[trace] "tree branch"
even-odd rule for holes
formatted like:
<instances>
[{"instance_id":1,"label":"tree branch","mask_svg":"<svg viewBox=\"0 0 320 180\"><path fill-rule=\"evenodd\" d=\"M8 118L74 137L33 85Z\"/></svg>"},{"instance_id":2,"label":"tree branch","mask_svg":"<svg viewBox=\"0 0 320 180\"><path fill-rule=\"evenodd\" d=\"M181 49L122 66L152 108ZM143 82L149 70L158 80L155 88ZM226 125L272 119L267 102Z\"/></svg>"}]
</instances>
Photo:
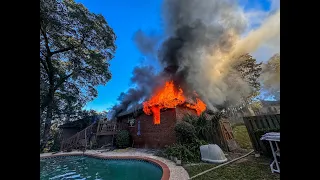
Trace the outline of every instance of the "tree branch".
<instances>
[{"instance_id":1,"label":"tree branch","mask_svg":"<svg viewBox=\"0 0 320 180\"><path fill-rule=\"evenodd\" d=\"M65 48L55 51L52 52L52 54L55 54L68 51L73 49L77 47L74 46L70 46L72 47Z\"/></svg>"},{"instance_id":2,"label":"tree branch","mask_svg":"<svg viewBox=\"0 0 320 180\"><path fill-rule=\"evenodd\" d=\"M49 43L46 33L41 27L41 22L40 25L40 30L44 37L46 49L47 49L47 56L51 56L51 52L49 47Z\"/></svg>"},{"instance_id":3,"label":"tree branch","mask_svg":"<svg viewBox=\"0 0 320 180\"><path fill-rule=\"evenodd\" d=\"M43 56L47 57L45 53L40 50L40 52Z\"/></svg>"},{"instance_id":4,"label":"tree branch","mask_svg":"<svg viewBox=\"0 0 320 180\"><path fill-rule=\"evenodd\" d=\"M46 59L47 66L46 66L48 71L47 71L49 78L49 83L52 84L53 84L53 67L51 62L51 58L52 54L50 50L48 38L45 31L43 29L41 25L41 21L40 23L40 31L43 35L45 42L45 46L47 51L47 55L45 57L45 61Z\"/></svg>"},{"instance_id":5,"label":"tree branch","mask_svg":"<svg viewBox=\"0 0 320 180\"><path fill-rule=\"evenodd\" d=\"M74 72L73 72L68 75L60 79L54 88L54 91L58 89L64 82L74 74Z\"/></svg>"},{"instance_id":6,"label":"tree branch","mask_svg":"<svg viewBox=\"0 0 320 180\"><path fill-rule=\"evenodd\" d=\"M66 48L63 48L59 50L51 52L52 56L54 54L65 52L71 50L72 50L79 47L84 43L85 37L84 35L81 40L79 45L75 46L71 46Z\"/></svg>"},{"instance_id":7,"label":"tree branch","mask_svg":"<svg viewBox=\"0 0 320 180\"><path fill-rule=\"evenodd\" d=\"M44 68L48 75L49 75L49 71L48 68L43 59L40 58L40 61L44 67Z\"/></svg>"}]
</instances>

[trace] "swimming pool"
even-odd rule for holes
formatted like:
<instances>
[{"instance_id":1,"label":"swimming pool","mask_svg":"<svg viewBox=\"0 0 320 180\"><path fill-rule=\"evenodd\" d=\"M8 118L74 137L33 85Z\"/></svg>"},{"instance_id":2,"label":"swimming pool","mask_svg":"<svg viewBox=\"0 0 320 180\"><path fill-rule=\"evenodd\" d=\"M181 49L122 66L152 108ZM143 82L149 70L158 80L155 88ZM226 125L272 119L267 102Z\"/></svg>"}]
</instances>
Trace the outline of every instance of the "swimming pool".
<instances>
[{"instance_id":1,"label":"swimming pool","mask_svg":"<svg viewBox=\"0 0 320 180\"><path fill-rule=\"evenodd\" d=\"M48 180L46 179L55 180L70 179L83 180L125 180L160 180L163 174L162 169L159 165L144 160L132 159L101 159L92 157L84 156L64 156L62 157L58 157L40 160L40 180Z\"/></svg>"}]
</instances>

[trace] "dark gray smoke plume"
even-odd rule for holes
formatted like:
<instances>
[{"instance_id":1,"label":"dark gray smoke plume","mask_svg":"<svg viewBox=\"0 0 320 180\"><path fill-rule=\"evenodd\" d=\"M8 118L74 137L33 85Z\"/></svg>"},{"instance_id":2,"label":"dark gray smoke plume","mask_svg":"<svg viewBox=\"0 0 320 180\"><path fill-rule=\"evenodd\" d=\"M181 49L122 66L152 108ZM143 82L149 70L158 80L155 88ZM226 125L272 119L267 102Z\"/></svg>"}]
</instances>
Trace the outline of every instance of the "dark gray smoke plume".
<instances>
[{"instance_id":1,"label":"dark gray smoke plume","mask_svg":"<svg viewBox=\"0 0 320 180\"><path fill-rule=\"evenodd\" d=\"M169 37L162 45L159 56L159 61L163 63L164 66L169 65L175 65L183 68L186 66L192 66L199 63L202 51L207 51L211 52L213 47L217 46L222 50L229 50L233 43L228 41L228 37L224 37L225 33L228 33L229 30L234 30L236 34L240 34L245 30L246 26L245 20L238 8L236 1L231 0L204 0L200 1L188 0L164 0L163 9L163 15L166 28L166 32Z\"/></svg>"},{"instance_id":2,"label":"dark gray smoke plume","mask_svg":"<svg viewBox=\"0 0 320 180\"><path fill-rule=\"evenodd\" d=\"M143 55L150 57L155 57L157 50L158 43L160 42L161 36L156 33L157 32L152 32L148 34L147 34L141 30L138 30L134 35L133 40L135 43L137 47Z\"/></svg>"}]
</instances>

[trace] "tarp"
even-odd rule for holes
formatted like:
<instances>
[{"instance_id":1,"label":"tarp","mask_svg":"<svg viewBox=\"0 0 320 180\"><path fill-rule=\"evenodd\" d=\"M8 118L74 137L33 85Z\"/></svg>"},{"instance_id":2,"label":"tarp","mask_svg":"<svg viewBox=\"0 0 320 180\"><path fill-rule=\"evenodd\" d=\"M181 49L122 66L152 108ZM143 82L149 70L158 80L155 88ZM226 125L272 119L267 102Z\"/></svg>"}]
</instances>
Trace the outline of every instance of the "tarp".
<instances>
[{"instance_id":1,"label":"tarp","mask_svg":"<svg viewBox=\"0 0 320 180\"><path fill-rule=\"evenodd\" d=\"M280 141L280 133L278 132L270 132L265 134L259 139L262 140L267 140L276 141Z\"/></svg>"}]
</instances>

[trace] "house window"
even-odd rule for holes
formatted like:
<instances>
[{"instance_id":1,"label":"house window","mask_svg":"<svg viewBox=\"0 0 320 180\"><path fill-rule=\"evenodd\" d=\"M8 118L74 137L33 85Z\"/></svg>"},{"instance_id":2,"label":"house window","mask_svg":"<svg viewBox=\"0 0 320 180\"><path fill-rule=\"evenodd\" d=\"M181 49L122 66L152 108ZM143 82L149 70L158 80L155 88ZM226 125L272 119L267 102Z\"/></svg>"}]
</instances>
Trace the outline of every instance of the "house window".
<instances>
[{"instance_id":1,"label":"house window","mask_svg":"<svg viewBox=\"0 0 320 180\"><path fill-rule=\"evenodd\" d=\"M140 125L140 119L138 122L138 130L137 135L140 136L141 135L140 128L141 130Z\"/></svg>"}]
</instances>

